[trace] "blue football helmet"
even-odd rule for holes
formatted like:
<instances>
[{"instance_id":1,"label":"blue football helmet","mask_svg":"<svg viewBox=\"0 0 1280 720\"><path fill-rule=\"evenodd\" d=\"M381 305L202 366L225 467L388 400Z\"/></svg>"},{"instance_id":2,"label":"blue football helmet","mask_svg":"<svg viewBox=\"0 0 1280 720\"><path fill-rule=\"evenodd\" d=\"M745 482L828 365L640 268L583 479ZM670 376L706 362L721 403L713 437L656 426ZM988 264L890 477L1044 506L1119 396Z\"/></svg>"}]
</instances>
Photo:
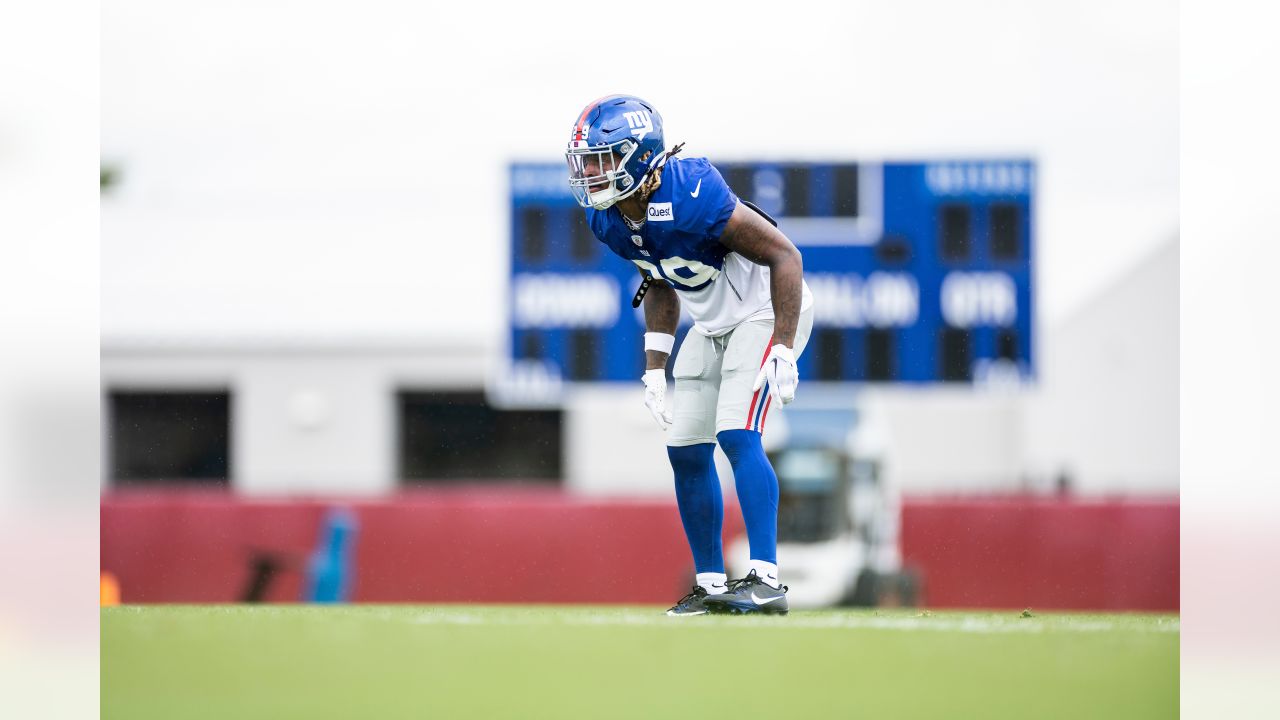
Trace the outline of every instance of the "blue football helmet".
<instances>
[{"instance_id":1,"label":"blue football helmet","mask_svg":"<svg viewBox=\"0 0 1280 720\"><path fill-rule=\"evenodd\" d=\"M644 180L664 156L665 146L661 116L648 102L631 95L610 95L592 102L581 113L573 128L565 155L570 170L569 183L577 201L583 207L593 207L601 211L629 196L642 186Z\"/></svg>"}]
</instances>

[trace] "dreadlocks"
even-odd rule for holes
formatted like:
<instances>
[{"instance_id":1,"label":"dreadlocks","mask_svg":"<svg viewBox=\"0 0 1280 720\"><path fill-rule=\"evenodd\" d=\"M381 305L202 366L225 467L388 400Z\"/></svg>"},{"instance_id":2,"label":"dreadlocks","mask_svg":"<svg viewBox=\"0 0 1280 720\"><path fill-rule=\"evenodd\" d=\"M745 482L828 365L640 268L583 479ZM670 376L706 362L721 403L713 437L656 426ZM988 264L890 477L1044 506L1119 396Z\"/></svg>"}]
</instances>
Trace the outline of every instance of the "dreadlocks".
<instances>
[{"instance_id":1,"label":"dreadlocks","mask_svg":"<svg viewBox=\"0 0 1280 720\"><path fill-rule=\"evenodd\" d=\"M646 199L654 193L661 186L661 177L668 160L673 157L682 150L684 143L679 143L661 157L654 167L646 177L639 191L642 198Z\"/></svg>"}]
</instances>

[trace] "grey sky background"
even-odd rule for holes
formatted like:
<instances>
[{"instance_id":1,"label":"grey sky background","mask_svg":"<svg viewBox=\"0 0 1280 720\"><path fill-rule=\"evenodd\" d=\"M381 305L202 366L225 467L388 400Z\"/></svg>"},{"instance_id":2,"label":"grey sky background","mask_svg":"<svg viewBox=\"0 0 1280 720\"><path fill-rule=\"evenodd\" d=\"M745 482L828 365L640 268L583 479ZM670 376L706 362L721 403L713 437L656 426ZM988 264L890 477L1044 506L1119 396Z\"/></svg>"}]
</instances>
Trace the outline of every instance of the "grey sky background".
<instances>
[{"instance_id":1,"label":"grey sky background","mask_svg":"<svg viewBox=\"0 0 1280 720\"><path fill-rule=\"evenodd\" d=\"M1029 155L1038 161L1037 286L1041 329L1062 318L1178 231L1178 30L1176 5L1159 2L1024 2L650 3L601 11L576 3L504 4L320 3L291 0L178 4L156 0L113 0L102 6L102 158L121 172L122 184L102 204L102 332L105 340L383 340L495 346L504 322L507 221L506 163L513 159L558 161L568 129L583 105L608 92L632 92L653 101L666 119L668 142L686 141L686 153L720 159L916 159Z\"/></svg>"}]
</instances>

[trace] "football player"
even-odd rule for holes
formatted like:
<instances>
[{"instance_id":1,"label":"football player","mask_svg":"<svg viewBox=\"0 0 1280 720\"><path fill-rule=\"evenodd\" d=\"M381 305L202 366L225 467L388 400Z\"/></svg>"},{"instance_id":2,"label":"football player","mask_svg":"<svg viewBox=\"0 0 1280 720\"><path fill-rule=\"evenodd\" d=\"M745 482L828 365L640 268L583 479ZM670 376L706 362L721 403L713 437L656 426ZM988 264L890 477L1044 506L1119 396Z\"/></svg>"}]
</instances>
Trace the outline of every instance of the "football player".
<instances>
[{"instance_id":1,"label":"football player","mask_svg":"<svg viewBox=\"0 0 1280 720\"><path fill-rule=\"evenodd\" d=\"M611 95L590 103L577 115L566 150L570 185L595 236L619 256L636 264L645 278L641 291L645 320L645 404L665 432L681 519L695 563L697 585L667 613L676 616L737 612L787 613L788 605L776 562L778 480L762 448L761 437L770 409L793 401L798 383L796 360L807 342L813 322L812 295L802 277L801 253L764 213L740 201L708 159L675 157L682 145L667 151L661 116L648 102L630 95ZM717 441L730 461L751 547L747 576L727 581L722 550L723 503L713 453ZM673 348L682 302L694 322L674 362L674 397L667 396L665 369Z\"/></svg>"}]
</instances>

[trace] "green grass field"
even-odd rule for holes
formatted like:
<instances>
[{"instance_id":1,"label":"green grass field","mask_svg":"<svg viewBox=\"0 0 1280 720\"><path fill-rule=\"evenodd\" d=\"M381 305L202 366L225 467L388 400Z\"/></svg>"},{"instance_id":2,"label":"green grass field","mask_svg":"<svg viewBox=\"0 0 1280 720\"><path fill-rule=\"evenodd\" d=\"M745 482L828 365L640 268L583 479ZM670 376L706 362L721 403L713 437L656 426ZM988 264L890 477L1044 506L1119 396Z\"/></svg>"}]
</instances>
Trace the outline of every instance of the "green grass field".
<instances>
[{"instance_id":1,"label":"green grass field","mask_svg":"<svg viewBox=\"0 0 1280 720\"><path fill-rule=\"evenodd\" d=\"M787 718L1169 718L1178 716L1179 624L1178 616L922 612L917 610L797 611L786 617L723 617L667 618L659 608L563 606L126 606L101 610L102 718L597 718L695 717L723 711L731 716Z\"/></svg>"}]
</instances>

